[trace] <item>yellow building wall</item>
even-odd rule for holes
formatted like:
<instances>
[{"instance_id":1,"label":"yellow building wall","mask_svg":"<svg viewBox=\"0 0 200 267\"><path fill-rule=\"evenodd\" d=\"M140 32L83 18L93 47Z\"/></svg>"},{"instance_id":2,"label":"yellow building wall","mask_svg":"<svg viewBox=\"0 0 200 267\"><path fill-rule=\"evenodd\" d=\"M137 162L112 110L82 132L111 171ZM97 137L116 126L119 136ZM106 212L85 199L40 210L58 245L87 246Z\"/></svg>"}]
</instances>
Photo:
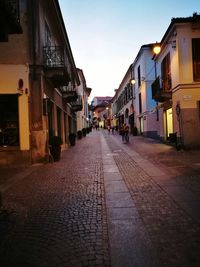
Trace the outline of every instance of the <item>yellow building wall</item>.
<instances>
[{"instance_id":1,"label":"yellow building wall","mask_svg":"<svg viewBox=\"0 0 200 267\"><path fill-rule=\"evenodd\" d=\"M3 64L1 65L0 66L0 94L19 94L18 102L19 118L19 132L20 146L20 150L29 150L30 148L29 131L29 113L28 102L29 96L28 75L28 67L25 65L9 65ZM18 83L19 79L23 79L23 86L21 90L19 90L18 85Z\"/></svg>"},{"instance_id":2,"label":"yellow building wall","mask_svg":"<svg viewBox=\"0 0 200 267\"><path fill-rule=\"evenodd\" d=\"M192 108L197 108L197 101L199 101L200 99L200 84L198 88L183 89L176 91L173 95L173 103L175 103L179 102L181 108L187 109Z\"/></svg>"}]
</instances>

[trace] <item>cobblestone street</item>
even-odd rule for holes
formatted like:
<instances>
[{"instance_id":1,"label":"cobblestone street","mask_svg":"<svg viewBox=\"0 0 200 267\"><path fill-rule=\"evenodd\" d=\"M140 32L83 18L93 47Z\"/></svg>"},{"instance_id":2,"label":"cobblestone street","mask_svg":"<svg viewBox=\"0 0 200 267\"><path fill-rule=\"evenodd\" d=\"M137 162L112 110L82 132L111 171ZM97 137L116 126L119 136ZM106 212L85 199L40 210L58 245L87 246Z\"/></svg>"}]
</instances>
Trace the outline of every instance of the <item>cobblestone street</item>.
<instances>
[{"instance_id":1,"label":"cobblestone street","mask_svg":"<svg viewBox=\"0 0 200 267\"><path fill-rule=\"evenodd\" d=\"M12 221L15 225L8 232L1 241L0 252L0 266L74 266L110 266L106 217L105 208L102 169L101 148L99 145L99 135L92 135L79 141L75 147L71 147L68 151L63 152L61 161L51 164L40 166L22 181L19 182L12 187L3 195L5 208L10 211L15 211L12 215Z\"/></svg>"},{"instance_id":2,"label":"cobblestone street","mask_svg":"<svg viewBox=\"0 0 200 267\"><path fill-rule=\"evenodd\" d=\"M14 175L6 186L6 171L1 172L5 175L0 182L3 200L3 209L0 214L0 232L1 236L0 245L0 266L5 267L25 266L42 267L58 267L99 266L126 267L189 266L200 267L200 225L199 214L200 192L200 173L198 168L200 159L195 155L196 162L190 163L191 170L187 168L187 164L183 162L184 155L165 145L156 143L139 143L140 137L132 137L129 144L123 144L119 135L110 135L105 131L94 131L82 139L77 141L75 146L62 153L61 161L51 164L35 166L25 173L23 178L14 181ZM170 166L165 163L164 152L169 164L170 156L176 160L176 164ZM162 153L156 154L157 145ZM178 158L182 163L182 167L177 164Z\"/></svg>"}]
</instances>

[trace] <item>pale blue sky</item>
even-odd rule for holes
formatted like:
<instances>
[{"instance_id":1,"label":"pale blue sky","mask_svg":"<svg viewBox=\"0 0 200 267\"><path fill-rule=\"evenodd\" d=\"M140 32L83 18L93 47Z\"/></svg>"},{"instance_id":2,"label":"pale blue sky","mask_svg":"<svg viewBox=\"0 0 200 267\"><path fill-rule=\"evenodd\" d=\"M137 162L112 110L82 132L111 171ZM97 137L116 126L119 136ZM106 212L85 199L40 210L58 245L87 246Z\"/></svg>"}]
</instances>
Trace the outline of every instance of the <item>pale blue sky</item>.
<instances>
[{"instance_id":1,"label":"pale blue sky","mask_svg":"<svg viewBox=\"0 0 200 267\"><path fill-rule=\"evenodd\" d=\"M59 0L61 10L65 24L75 62L77 67L83 70L86 80L87 86L92 88L91 99L95 96L114 96L114 89L118 88L128 68L135 58L141 46L145 44L156 42L161 40L171 21L171 17L184 17L191 16L195 12L200 13L200 0L137 0L139 1L132 0Z\"/></svg>"}]
</instances>

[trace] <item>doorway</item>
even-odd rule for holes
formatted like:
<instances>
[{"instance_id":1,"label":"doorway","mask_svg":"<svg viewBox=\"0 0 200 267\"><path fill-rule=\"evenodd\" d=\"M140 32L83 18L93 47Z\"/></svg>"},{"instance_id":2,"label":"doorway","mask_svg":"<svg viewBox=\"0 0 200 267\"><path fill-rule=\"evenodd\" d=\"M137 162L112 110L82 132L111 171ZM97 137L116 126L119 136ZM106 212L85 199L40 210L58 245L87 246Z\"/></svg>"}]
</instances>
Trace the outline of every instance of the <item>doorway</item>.
<instances>
[{"instance_id":1,"label":"doorway","mask_svg":"<svg viewBox=\"0 0 200 267\"><path fill-rule=\"evenodd\" d=\"M166 137L168 138L170 133L173 133L173 119L172 108L170 108L165 111L166 121Z\"/></svg>"},{"instance_id":2,"label":"doorway","mask_svg":"<svg viewBox=\"0 0 200 267\"><path fill-rule=\"evenodd\" d=\"M19 144L19 128L18 107L18 95L16 94L3 94L1 95L0 96L0 146L6 147L7 146L18 146Z\"/></svg>"}]
</instances>

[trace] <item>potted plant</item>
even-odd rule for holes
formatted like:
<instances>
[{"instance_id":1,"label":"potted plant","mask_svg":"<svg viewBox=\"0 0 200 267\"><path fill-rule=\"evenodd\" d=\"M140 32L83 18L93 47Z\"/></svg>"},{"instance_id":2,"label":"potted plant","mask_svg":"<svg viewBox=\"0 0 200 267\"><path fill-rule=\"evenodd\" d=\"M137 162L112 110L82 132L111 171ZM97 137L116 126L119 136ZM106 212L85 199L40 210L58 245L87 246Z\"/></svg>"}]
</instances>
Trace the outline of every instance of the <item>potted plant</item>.
<instances>
[{"instance_id":1,"label":"potted plant","mask_svg":"<svg viewBox=\"0 0 200 267\"><path fill-rule=\"evenodd\" d=\"M60 159L61 153L61 149L62 141L61 137L57 136L52 136L54 137L50 138L49 145L50 143L50 152L53 157L54 161L59 161Z\"/></svg>"},{"instance_id":2,"label":"potted plant","mask_svg":"<svg viewBox=\"0 0 200 267\"><path fill-rule=\"evenodd\" d=\"M70 145L73 146L75 145L76 141L76 134L74 133L70 133L69 136Z\"/></svg>"},{"instance_id":3,"label":"potted plant","mask_svg":"<svg viewBox=\"0 0 200 267\"><path fill-rule=\"evenodd\" d=\"M83 128L82 131L83 137L87 136L86 135L86 128Z\"/></svg>"},{"instance_id":4,"label":"potted plant","mask_svg":"<svg viewBox=\"0 0 200 267\"><path fill-rule=\"evenodd\" d=\"M80 129L77 133L78 140L79 139L83 138L82 137L82 131Z\"/></svg>"}]
</instances>

